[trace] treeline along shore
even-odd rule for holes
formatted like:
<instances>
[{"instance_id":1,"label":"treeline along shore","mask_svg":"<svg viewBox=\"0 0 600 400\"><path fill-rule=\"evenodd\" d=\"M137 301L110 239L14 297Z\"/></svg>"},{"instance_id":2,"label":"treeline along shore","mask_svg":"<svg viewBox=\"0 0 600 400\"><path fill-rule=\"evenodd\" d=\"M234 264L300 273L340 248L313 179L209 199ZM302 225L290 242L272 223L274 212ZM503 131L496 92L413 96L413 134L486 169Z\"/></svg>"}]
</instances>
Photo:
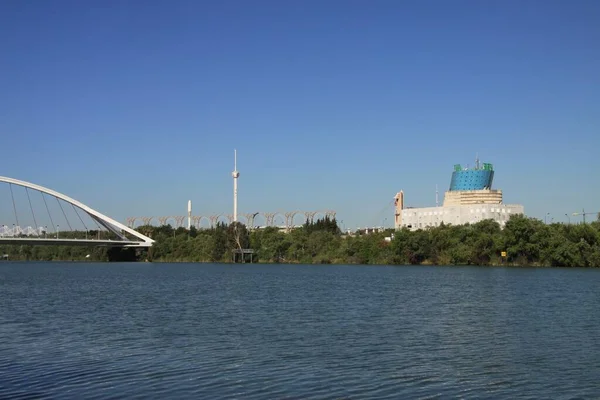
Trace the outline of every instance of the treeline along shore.
<instances>
[{"instance_id":1,"label":"treeline along shore","mask_svg":"<svg viewBox=\"0 0 600 400\"><path fill-rule=\"evenodd\" d=\"M494 220L484 220L471 225L452 226L448 225L415 231L390 229L379 233L366 233L345 234L341 232L335 219L321 219L286 232L274 227L249 230L242 223L221 224L209 229L174 229L170 226L141 226L136 229L157 241L150 249L110 249L103 247L0 245L0 255L6 255L9 260L112 261L192 262L232 262L236 250L252 248L253 254L245 254L244 262L322 264L445 265L493 265L583 267L600 267L600 221L576 224L546 224L539 220L518 215L511 217L503 230ZM60 232L60 238L79 238L100 234L99 232ZM238 254L236 260L240 263L242 255Z\"/></svg>"}]
</instances>

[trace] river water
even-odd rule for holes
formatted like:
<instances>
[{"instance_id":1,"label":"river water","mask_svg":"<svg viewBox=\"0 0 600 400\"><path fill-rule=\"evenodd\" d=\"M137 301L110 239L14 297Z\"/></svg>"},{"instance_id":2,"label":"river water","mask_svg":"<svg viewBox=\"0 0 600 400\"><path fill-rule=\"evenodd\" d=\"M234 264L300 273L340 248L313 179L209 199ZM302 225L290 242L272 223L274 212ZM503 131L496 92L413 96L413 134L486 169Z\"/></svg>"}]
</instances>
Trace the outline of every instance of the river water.
<instances>
[{"instance_id":1,"label":"river water","mask_svg":"<svg viewBox=\"0 0 600 400\"><path fill-rule=\"evenodd\" d=\"M18 263L0 262L0 398L151 399L179 398L200 399L437 399L455 398L476 399L600 398L600 270L509 268L172 264Z\"/></svg>"}]
</instances>

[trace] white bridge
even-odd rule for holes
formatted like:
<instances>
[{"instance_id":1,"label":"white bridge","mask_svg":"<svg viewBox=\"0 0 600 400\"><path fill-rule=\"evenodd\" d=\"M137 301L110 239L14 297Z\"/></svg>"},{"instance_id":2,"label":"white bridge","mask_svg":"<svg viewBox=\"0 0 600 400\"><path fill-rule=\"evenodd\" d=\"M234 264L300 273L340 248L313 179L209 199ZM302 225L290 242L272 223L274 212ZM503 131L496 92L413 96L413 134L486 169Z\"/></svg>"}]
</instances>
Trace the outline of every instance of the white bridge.
<instances>
[{"instance_id":1,"label":"white bridge","mask_svg":"<svg viewBox=\"0 0 600 400\"><path fill-rule=\"evenodd\" d=\"M116 247L151 247L154 240L121 223L106 216L78 201L63 194L39 185L11 178L0 176L0 183L5 183L9 185L15 223L8 224L0 222L0 244L24 244L101 246ZM62 232L63 236L61 238L60 224L56 223L51 214L47 197L56 201L64 219L69 230ZM73 229L72 225L62 204L66 204L69 212L69 205L82 225L81 234L84 238L64 237L67 233L71 234L78 229ZM38 211L37 216L33 206L31 191L40 195L50 222L50 229L42 223L41 214L47 215ZM28 207L30 208L33 223L25 227L20 227L18 208ZM15 197L13 186L23 187L26 195L21 200ZM85 222L84 218L96 225L96 229L89 229ZM7 218L1 214L2 218Z\"/></svg>"}]
</instances>

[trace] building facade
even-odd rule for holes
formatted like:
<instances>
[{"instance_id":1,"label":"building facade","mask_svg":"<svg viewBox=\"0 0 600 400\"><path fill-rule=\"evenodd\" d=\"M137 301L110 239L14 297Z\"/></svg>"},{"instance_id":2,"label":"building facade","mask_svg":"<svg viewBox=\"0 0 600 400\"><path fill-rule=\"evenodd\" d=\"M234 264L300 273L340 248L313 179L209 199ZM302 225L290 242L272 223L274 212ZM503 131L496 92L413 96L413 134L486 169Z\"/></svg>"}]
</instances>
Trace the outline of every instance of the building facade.
<instances>
[{"instance_id":1,"label":"building facade","mask_svg":"<svg viewBox=\"0 0 600 400\"><path fill-rule=\"evenodd\" d=\"M463 169L460 165L456 165L453 173L449 190L445 192L443 206L416 208L405 207L403 190L395 195L395 216L394 220L396 229L407 228L411 230L424 229L438 226L442 224L451 225L473 224L483 220L490 219L495 220L502 228L512 215L524 214L524 207L519 204L504 204L502 191L492 189L494 173L492 164L485 163L481 167L478 160L476 160L476 167L471 169L467 168Z\"/></svg>"},{"instance_id":2,"label":"building facade","mask_svg":"<svg viewBox=\"0 0 600 400\"><path fill-rule=\"evenodd\" d=\"M422 229L439 226L441 223L454 225L473 224L486 219L493 219L503 227L511 215L524 214L524 206L516 204L499 204L495 205L465 205L436 207L416 208L408 208L401 211L401 217L402 223L395 229L400 229L404 227L413 230Z\"/></svg>"},{"instance_id":3,"label":"building facade","mask_svg":"<svg viewBox=\"0 0 600 400\"><path fill-rule=\"evenodd\" d=\"M493 164L485 163L481 167L477 159L475 168L462 168L460 164L455 165L451 180L450 191L461 191L478 190L491 189L494 175Z\"/></svg>"}]
</instances>

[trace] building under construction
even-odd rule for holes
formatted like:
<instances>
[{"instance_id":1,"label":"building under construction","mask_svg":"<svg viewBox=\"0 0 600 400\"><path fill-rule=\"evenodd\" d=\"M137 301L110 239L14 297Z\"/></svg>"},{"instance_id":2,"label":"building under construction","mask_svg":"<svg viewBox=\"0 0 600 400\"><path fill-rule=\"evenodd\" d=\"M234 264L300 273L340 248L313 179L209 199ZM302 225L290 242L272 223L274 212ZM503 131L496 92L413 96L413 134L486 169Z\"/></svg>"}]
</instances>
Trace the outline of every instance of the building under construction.
<instances>
[{"instance_id":1,"label":"building under construction","mask_svg":"<svg viewBox=\"0 0 600 400\"><path fill-rule=\"evenodd\" d=\"M455 165L449 190L445 192L442 206L419 208L405 207L403 190L395 195L395 228L400 229L405 227L412 230L434 227L444 224L460 225L468 223L475 223L482 220L491 219L496 221L503 227L511 215L524 214L524 206L517 204L504 204L501 190L491 188L494 176L494 170L492 164L486 163L480 164L478 158L474 168L464 168L459 165Z\"/></svg>"}]
</instances>

